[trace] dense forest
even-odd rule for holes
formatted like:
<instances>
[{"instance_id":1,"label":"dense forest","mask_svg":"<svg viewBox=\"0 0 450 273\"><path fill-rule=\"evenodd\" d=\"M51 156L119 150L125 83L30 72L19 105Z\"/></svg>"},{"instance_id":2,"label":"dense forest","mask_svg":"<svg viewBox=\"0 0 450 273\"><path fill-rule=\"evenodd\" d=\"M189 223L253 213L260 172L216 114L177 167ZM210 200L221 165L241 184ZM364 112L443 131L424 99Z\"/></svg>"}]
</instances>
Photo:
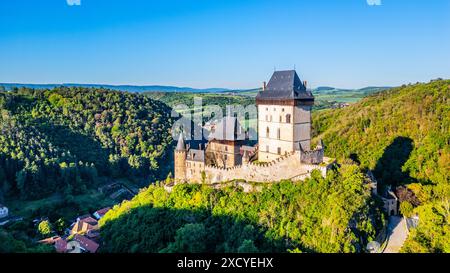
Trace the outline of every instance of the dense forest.
<instances>
[{"instance_id":1,"label":"dense forest","mask_svg":"<svg viewBox=\"0 0 450 273\"><path fill-rule=\"evenodd\" d=\"M59 191L66 195L81 194L88 188L96 186L97 178L103 176L112 178L123 177L134 179L145 178L146 183L155 179L159 163L172 141L170 130L173 121L170 116L170 108L164 104L144 96L101 89L94 89L61 87L50 90L37 90L24 88L14 89L10 92L0 92L0 129L2 133L0 137L0 198L16 196L25 199L38 199Z\"/></svg>"},{"instance_id":2,"label":"dense forest","mask_svg":"<svg viewBox=\"0 0 450 273\"><path fill-rule=\"evenodd\" d=\"M374 94L346 108L315 111L313 115L314 142L323 138L327 156L337 158L339 165L324 179L317 173L302 183L283 182L264 186L261 191L245 193L233 183L221 189L213 189L204 185L177 185L168 193L163 182L158 182L144 189L130 201L119 204L102 219L102 252L363 252L366 244L373 239L385 222L385 216L379 212L379 200L370 196L365 176L366 170L372 170L379 183L379 195L391 188L399 197L401 213L406 216L419 215L419 226L410 233L402 252L450 252L450 80L436 80L426 84L407 85ZM170 117L170 106L181 103L192 106L193 98L188 93L182 96L158 94L139 95L99 89L59 87L53 90L37 90L22 88L0 93L0 201L20 198L25 201L46 197L56 192L64 196L81 195L99 184L102 178L117 179L126 178L142 185L165 178L167 174L160 169L169 164L163 161L172 144L170 128L174 121ZM0 252L40 252L50 250L33 244L28 235L36 233L36 228L23 222L0 232L0 248ZM203 105L252 104L254 99L233 95L221 97L209 94L203 98ZM53 223L59 222L60 214L52 215L52 208L40 205L36 215L49 216ZM76 208L74 201L66 197L58 206ZM84 212L92 208L84 201L83 206L76 209Z\"/></svg>"},{"instance_id":3,"label":"dense forest","mask_svg":"<svg viewBox=\"0 0 450 273\"><path fill-rule=\"evenodd\" d=\"M102 226L102 251L109 252L289 252L362 252L367 242L374 238L376 231L382 224L383 218L370 196L370 190L359 167L354 165L344 165L337 170L331 171L327 178L322 178L319 172L314 172L312 178L300 183L293 183L289 181L264 186L262 190L245 193L237 186L231 185L221 189L213 189L206 185L178 184L169 193L162 184L152 185L141 191L132 201L125 201L120 205L114 207L100 222Z\"/></svg>"},{"instance_id":4,"label":"dense forest","mask_svg":"<svg viewBox=\"0 0 450 273\"><path fill-rule=\"evenodd\" d=\"M370 196L364 182L363 173L371 169L379 182L379 194L383 194L390 187L400 198L400 212L406 216L419 215L419 226L411 232L402 250L406 252L450 252L450 190L449 179L450 167L449 144L450 106L448 100L450 81L438 80L425 84L409 85L374 94L345 109L319 111L314 114L313 121L315 140L323 138L326 148L326 155L337 158L342 167L325 178L316 176L301 183L284 182L266 187L260 192L244 193L234 186L216 191L201 185L178 185L169 193L161 186L152 186L142 192L133 200L116 207L103 219L104 252L175 252L179 251L244 252L296 251L307 252L362 252L364 244L373 239L384 218L372 205L378 201Z\"/></svg>"},{"instance_id":5,"label":"dense forest","mask_svg":"<svg viewBox=\"0 0 450 273\"><path fill-rule=\"evenodd\" d=\"M450 252L450 103L450 80L436 80L426 84L407 85L372 95L347 108L337 110L317 112L313 117L313 126L316 137L324 140L327 155L340 159L351 158L363 168L372 169L379 183L380 194L389 187L396 192L400 200L400 211L407 216L419 214L419 227L412 232L403 248L404 252Z\"/></svg>"}]
</instances>

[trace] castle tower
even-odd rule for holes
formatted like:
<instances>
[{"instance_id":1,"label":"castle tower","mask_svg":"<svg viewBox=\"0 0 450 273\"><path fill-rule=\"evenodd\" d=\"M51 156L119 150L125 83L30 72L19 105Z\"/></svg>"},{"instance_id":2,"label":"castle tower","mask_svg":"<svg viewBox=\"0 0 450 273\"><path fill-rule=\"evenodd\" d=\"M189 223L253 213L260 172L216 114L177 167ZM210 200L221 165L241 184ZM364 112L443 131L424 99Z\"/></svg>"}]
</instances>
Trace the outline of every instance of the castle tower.
<instances>
[{"instance_id":1,"label":"castle tower","mask_svg":"<svg viewBox=\"0 0 450 273\"><path fill-rule=\"evenodd\" d=\"M287 153L300 150L300 144L304 151L310 151L311 133L311 110L314 103L314 98L311 92L306 89L306 82L302 82L294 69L287 71L275 71L267 85L264 83L263 90L258 93L256 98L256 102L258 109L258 161L271 161Z\"/></svg>"},{"instance_id":2,"label":"castle tower","mask_svg":"<svg viewBox=\"0 0 450 273\"><path fill-rule=\"evenodd\" d=\"M180 134L176 148L174 153L174 162L175 182L180 182L185 181L186 177L186 148L183 136L183 133L180 133Z\"/></svg>"}]
</instances>

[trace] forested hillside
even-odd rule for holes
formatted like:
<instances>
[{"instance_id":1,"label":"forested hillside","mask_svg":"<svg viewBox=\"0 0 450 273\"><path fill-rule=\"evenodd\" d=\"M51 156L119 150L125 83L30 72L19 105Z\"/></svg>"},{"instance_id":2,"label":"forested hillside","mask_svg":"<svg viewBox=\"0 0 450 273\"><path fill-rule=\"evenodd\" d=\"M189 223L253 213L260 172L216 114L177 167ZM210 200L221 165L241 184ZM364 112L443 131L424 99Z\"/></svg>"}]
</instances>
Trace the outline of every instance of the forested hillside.
<instances>
[{"instance_id":1,"label":"forested hillside","mask_svg":"<svg viewBox=\"0 0 450 273\"><path fill-rule=\"evenodd\" d=\"M450 184L449 180L450 168L450 80L437 80L429 83L404 86L372 95L347 108L330 111L320 111L313 116L313 123L316 139L323 138L326 148L326 154L339 159L350 158L361 164L361 167L372 169L380 185L380 192L391 186L400 198L402 213L408 216L418 213L420 219L418 228L412 232L403 250L414 252L450 252Z\"/></svg>"},{"instance_id":2,"label":"forested hillside","mask_svg":"<svg viewBox=\"0 0 450 273\"><path fill-rule=\"evenodd\" d=\"M288 181L266 186L260 191L245 193L238 187L232 186L217 190L205 185L180 184L175 186L170 193L161 185L153 185L143 190L132 200L115 207L101 219L102 252L284 252L289 251L300 252L362 252L367 242L374 238L376 227L380 228L382 218L370 197L370 190L360 169L355 165L344 165L339 170L330 172L326 179L322 178L319 172L314 172L312 178L300 183Z\"/></svg>"},{"instance_id":3,"label":"forested hillside","mask_svg":"<svg viewBox=\"0 0 450 273\"><path fill-rule=\"evenodd\" d=\"M158 165L171 142L170 129L173 121L170 117L170 108L164 104L144 96L100 89L94 89L61 87L50 90L16 89L10 92L0 92L0 131L0 190L4 197L19 196L24 199L35 199L44 197L56 192L67 194L80 194L96 185L98 177L115 178L119 177L136 178L144 178L149 182L154 179Z\"/></svg>"}]
</instances>

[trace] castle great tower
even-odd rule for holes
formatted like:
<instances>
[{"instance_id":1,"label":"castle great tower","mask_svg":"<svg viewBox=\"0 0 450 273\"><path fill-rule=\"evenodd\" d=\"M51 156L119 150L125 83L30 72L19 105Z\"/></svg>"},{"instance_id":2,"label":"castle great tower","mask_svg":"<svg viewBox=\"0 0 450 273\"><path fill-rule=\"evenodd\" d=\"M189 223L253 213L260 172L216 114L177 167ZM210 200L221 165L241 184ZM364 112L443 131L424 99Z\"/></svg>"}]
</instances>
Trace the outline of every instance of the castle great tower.
<instances>
[{"instance_id":1,"label":"castle great tower","mask_svg":"<svg viewBox=\"0 0 450 273\"><path fill-rule=\"evenodd\" d=\"M256 102L258 110L258 160L264 162L273 161L273 160L291 152L300 150L300 144L304 151L311 151L311 110L314 103L314 98L311 92L306 89L306 82L301 81L295 70L290 70L286 71L275 71L266 87L265 83L263 89L256 95Z\"/></svg>"}]
</instances>

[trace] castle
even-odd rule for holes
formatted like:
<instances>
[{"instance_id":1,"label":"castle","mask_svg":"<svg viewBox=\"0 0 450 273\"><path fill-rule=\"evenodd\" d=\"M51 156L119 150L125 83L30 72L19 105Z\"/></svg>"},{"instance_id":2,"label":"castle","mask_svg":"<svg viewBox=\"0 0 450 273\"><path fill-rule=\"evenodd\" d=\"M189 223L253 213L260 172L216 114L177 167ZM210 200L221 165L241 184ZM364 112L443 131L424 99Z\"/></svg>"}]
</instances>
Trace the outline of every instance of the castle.
<instances>
[{"instance_id":1,"label":"castle","mask_svg":"<svg viewBox=\"0 0 450 273\"><path fill-rule=\"evenodd\" d=\"M295 70L275 71L267 85L264 81L263 90L257 93L256 100L258 115L258 144L249 146L248 132L244 130L236 117L226 117L218 121L212 127L206 143L198 143L198 148L192 147L193 143L186 143L182 132L180 136L175 150L174 164L175 182L201 183L218 183L236 180L243 180L251 182L273 182L285 179L298 180L303 180L310 175L313 170L318 169L325 177L327 171L333 163L332 159L324 157L324 148L322 140L315 149L311 150L311 110L314 103L314 96L306 87L307 83L301 81Z\"/></svg>"}]
</instances>

